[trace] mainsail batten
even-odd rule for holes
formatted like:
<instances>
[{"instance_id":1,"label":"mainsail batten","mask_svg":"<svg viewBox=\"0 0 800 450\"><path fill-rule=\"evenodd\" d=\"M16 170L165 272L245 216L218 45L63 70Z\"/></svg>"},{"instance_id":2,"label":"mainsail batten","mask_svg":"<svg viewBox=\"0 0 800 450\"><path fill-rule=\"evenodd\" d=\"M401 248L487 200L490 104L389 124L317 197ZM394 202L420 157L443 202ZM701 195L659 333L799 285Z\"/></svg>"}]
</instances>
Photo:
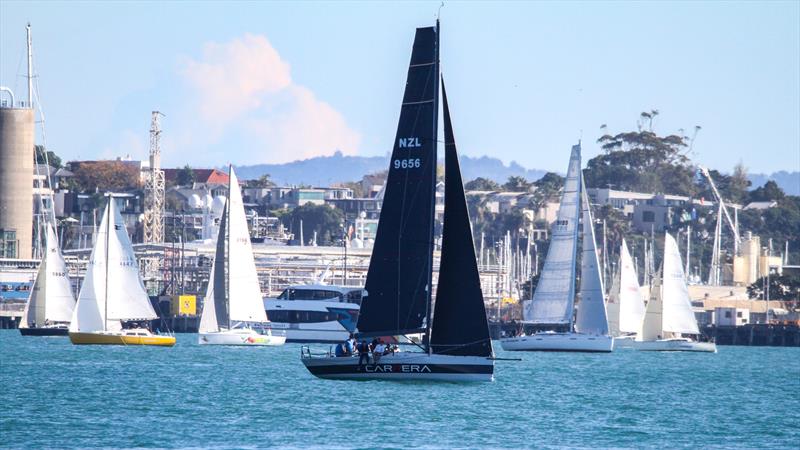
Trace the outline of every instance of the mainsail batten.
<instances>
[{"instance_id":1,"label":"mainsail batten","mask_svg":"<svg viewBox=\"0 0 800 450\"><path fill-rule=\"evenodd\" d=\"M448 105L446 91L442 82L444 117L445 151L445 201L441 259L435 308L433 319L430 345L433 353L463 356L489 356L493 354L473 242L472 233Z\"/></svg>"},{"instance_id":2,"label":"mainsail batten","mask_svg":"<svg viewBox=\"0 0 800 450\"><path fill-rule=\"evenodd\" d=\"M401 334L423 330L430 305L435 185L438 101L438 27L417 28L392 156L384 194L383 203L365 287L368 295L362 302L358 325L359 332L365 335L390 334Z\"/></svg>"}]
</instances>

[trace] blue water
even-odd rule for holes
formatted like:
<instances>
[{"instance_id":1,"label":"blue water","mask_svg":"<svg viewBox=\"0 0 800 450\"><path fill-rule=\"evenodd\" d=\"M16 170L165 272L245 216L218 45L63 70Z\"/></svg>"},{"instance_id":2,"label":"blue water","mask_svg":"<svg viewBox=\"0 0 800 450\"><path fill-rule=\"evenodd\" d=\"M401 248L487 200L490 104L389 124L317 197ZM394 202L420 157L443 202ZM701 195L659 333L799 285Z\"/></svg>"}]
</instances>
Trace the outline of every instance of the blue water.
<instances>
[{"instance_id":1,"label":"blue water","mask_svg":"<svg viewBox=\"0 0 800 450\"><path fill-rule=\"evenodd\" d=\"M721 347L718 354L653 353L622 351L611 354L504 353L495 345L498 356L523 358L520 362L497 362L495 383L465 384L325 381L310 376L299 361L299 345L270 348L203 347L196 345L196 335L179 335L175 348L72 346L66 338L22 338L16 330L0 330L0 447L23 448L81 447L249 448L264 447L422 447L426 448L477 447L532 448L555 447L746 447L797 448L800 443L800 348Z\"/></svg>"}]
</instances>

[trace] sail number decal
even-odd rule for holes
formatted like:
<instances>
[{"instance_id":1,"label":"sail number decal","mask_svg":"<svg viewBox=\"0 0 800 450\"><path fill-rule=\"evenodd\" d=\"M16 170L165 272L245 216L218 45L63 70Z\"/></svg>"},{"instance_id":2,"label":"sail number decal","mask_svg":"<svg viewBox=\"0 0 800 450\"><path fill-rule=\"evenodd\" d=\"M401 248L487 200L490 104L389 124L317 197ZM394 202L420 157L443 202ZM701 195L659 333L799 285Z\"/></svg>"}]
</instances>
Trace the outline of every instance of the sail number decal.
<instances>
[{"instance_id":1,"label":"sail number decal","mask_svg":"<svg viewBox=\"0 0 800 450\"><path fill-rule=\"evenodd\" d=\"M421 158L409 158L407 159L396 159L393 164L395 169L410 169L417 168L421 167Z\"/></svg>"},{"instance_id":2,"label":"sail number decal","mask_svg":"<svg viewBox=\"0 0 800 450\"><path fill-rule=\"evenodd\" d=\"M409 137L407 138L398 138L398 144L399 148L418 148L422 146L418 137Z\"/></svg>"}]
</instances>

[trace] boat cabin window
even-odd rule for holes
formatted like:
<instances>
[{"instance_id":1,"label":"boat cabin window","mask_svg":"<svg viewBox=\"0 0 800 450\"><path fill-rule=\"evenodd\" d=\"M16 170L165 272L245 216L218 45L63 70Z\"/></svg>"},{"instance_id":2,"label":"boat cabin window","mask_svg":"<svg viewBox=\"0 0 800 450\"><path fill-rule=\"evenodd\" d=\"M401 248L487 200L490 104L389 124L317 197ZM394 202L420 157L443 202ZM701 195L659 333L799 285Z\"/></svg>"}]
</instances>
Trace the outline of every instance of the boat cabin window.
<instances>
[{"instance_id":1,"label":"boat cabin window","mask_svg":"<svg viewBox=\"0 0 800 450\"><path fill-rule=\"evenodd\" d=\"M288 323L315 323L335 321L340 319L345 320L350 318L345 314L333 312L313 311L283 310L271 310L267 312L268 318L271 322ZM356 316L355 311L351 315Z\"/></svg>"},{"instance_id":2,"label":"boat cabin window","mask_svg":"<svg viewBox=\"0 0 800 450\"><path fill-rule=\"evenodd\" d=\"M340 292L332 290L316 289L289 288L285 290L279 295L278 299L291 300L318 300L341 301L343 296Z\"/></svg>"}]
</instances>

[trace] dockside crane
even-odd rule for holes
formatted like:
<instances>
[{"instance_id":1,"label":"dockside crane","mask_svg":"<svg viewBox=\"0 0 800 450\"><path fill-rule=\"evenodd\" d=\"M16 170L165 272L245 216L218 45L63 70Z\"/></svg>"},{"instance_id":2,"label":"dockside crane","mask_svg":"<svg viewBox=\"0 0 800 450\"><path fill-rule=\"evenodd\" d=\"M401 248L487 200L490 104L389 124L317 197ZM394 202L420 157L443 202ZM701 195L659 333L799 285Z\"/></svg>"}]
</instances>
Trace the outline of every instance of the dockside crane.
<instances>
[{"instance_id":1,"label":"dockside crane","mask_svg":"<svg viewBox=\"0 0 800 450\"><path fill-rule=\"evenodd\" d=\"M721 223L721 216L725 216L725 220L733 235L734 249L734 256L738 256L741 239L738 229L738 223L732 219L727 207L716 186L707 168L702 166L698 166L699 170L707 179L717 202L719 206L718 211L718 222L716 227L715 236L714 253L712 256L712 265L709 276L709 284L714 285L718 285L720 281L719 277L721 244L720 241L722 228Z\"/></svg>"}]
</instances>

